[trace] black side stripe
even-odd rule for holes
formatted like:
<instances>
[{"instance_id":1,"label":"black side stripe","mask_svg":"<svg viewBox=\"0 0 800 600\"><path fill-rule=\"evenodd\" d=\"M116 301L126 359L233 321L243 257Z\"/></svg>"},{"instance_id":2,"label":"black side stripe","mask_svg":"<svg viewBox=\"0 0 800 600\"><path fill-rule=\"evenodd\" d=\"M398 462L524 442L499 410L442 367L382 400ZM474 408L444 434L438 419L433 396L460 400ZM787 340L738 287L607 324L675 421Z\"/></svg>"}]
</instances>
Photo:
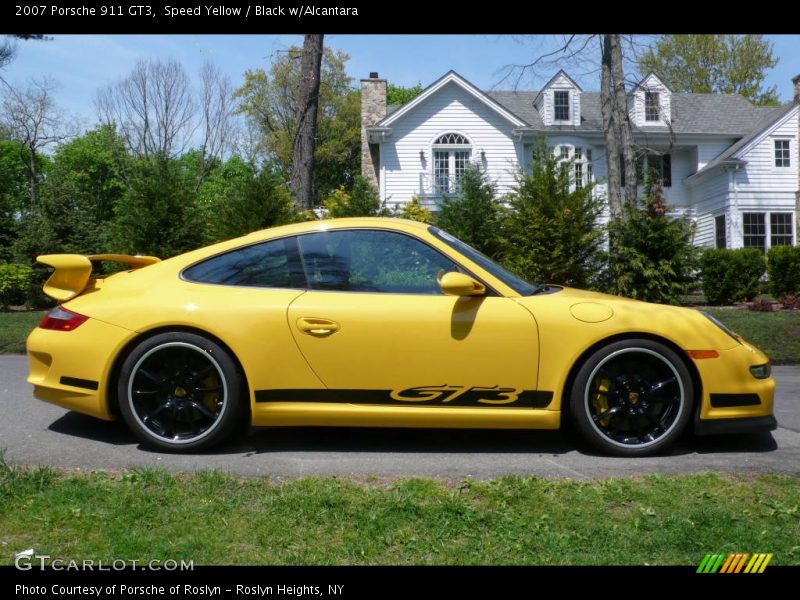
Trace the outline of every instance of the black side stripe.
<instances>
[{"instance_id":1,"label":"black side stripe","mask_svg":"<svg viewBox=\"0 0 800 600\"><path fill-rule=\"evenodd\" d=\"M730 407L755 406L762 404L759 397L756 393L742 394L712 394L710 396L710 403L712 407Z\"/></svg>"},{"instance_id":2,"label":"black side stripe","mask_svg":"<svg viewBox=\"0 0 800 600\"><path fill-rule=\"evenodd\" d=\"M60 383L64 385L68 385L73 387L77 387L92 390L97 390L100 384L96 381L89 380L72 377L62 376L60 379Z\"/></svg>"},{"instance_id":3,"label":"black side stripe","mask_svg":"<svg viewBox=\"0 0 800 600\"><path fill-rule=\"evenodd\" d=\"M397 400L391 397L392 390L346 389L271 389L269 390L255 390L256 403L281 402L338 403L370 405L461 407L502 408L545 408L551 403L553 396L553 391L526 390L518 393L516 400L507 404L483 403L474 401L474 396L464 395L462 401L444 402L440 399L407 401Z\"/></svg>"}]
</instances>

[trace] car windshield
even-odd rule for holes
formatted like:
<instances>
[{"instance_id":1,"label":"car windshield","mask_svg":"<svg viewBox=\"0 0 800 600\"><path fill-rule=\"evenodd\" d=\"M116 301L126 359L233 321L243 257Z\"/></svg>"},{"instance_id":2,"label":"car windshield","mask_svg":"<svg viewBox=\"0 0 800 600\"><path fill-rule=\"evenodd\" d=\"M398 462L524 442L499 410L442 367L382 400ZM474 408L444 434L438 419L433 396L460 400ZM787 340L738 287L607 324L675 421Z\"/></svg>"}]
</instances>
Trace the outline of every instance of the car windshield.
<instances>
[{"instance_id":1,"label":"car windshield","mask_svg":"<svg viewBox=\"0 0 800 600\"><path fill-rule=\"evenodd\" d=\"M530 296L547 290L547 286L543 284L531 284L493 261L485 255L453 236L435 227L430 227L429 232L477 264L518 293L523 296Z\"/></svg>"}]
</instances>

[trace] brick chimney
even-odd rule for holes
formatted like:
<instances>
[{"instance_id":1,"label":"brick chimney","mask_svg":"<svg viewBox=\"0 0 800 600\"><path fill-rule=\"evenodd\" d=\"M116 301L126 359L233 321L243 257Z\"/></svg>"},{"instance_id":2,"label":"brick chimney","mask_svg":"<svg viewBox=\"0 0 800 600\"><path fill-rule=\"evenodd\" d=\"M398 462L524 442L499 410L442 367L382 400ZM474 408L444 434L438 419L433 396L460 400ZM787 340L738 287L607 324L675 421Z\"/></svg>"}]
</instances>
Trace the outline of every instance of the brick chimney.
<instances>
[{"instance_id":1,"label":"brick chimney","mask_svg":"<svg viewBox=\"0 0 800 600\"><path fill-rule=\"evenodd\" d=\"M380 79L377 72L371 72L369 78L361 80L361 172L363 177L378 188L380 156L379 144L370 144L367 137L367 128L373 126L385 117L387 113L387 79Z\"/></svg>"},{"instance_id":2,"label":"brick chimney","mask_svg":"<svg viewBox=\"0 0 800 600\"><path fill-rule=\"evenodd\" d=\"M796 75L792 80L794 87L794 102L799 103L800 105L800 75Z\"/></svg>"}]
</instances>

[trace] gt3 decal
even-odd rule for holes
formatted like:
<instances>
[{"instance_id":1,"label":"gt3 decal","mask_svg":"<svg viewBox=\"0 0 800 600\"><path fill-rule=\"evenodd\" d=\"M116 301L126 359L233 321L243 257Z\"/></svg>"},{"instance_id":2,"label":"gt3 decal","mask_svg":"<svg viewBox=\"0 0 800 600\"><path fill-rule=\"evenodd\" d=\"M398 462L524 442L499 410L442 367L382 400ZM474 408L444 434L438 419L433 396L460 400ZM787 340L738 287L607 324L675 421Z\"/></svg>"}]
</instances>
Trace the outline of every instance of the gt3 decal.
<instances>
[{"instance_id":1,"label":"gt3 decal","mask_svg":"<svg viewBox=\"0 0 800 600\"><path fill-rule=\"evenodd\" d=\"M490 387L471 387L444 385L438 386L424 386L392 391L390 395L392 399L405 402L412 402L439 401L443 403L468 404L486 404L501 405L515 403L519 398L520 391L514 388L501 388L497 386Z\"/></svg>"},{"instance_id":2,"label":"gt3 decal","mask_svg":"<svg viewBox=\"0 0 800 600\"><path fill-rule=\"evenodd\" d=\"M335 389L283 389L259 390L255 392L256 402L313 402L384 405L407 405L453 407L477 407L546 408L553 399L553 391L519 390L515 388L487 387L471 387L448 385L422 386L397 390Z\"/></svg>"}]
</instances>

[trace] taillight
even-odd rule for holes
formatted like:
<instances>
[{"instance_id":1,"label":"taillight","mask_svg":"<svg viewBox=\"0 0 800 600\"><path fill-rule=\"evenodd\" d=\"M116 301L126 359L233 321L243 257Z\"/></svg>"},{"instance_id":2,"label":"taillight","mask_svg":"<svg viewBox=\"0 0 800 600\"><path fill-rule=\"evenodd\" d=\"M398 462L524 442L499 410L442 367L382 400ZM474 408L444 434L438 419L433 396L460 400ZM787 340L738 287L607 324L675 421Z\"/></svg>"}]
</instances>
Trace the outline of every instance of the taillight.
<instances>
[{"instance_id":1,"label":"taillight","mask_svg":"<svg viewBox=\"0 0 800 600\"><path fill-rule=\"evenodd\" d=\"M60 306L58 306L45 315L39 324L40 328L44 329L62 331L71 331L77 328L89 318L82 315L68 310Z\"/></svg>"}]
</instances>

